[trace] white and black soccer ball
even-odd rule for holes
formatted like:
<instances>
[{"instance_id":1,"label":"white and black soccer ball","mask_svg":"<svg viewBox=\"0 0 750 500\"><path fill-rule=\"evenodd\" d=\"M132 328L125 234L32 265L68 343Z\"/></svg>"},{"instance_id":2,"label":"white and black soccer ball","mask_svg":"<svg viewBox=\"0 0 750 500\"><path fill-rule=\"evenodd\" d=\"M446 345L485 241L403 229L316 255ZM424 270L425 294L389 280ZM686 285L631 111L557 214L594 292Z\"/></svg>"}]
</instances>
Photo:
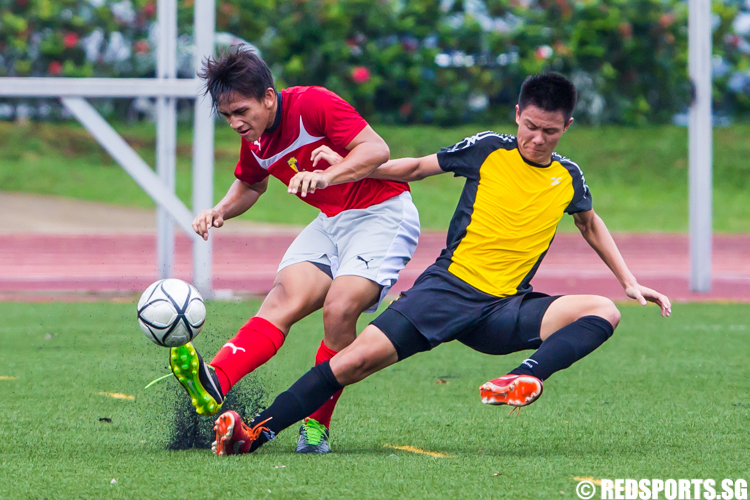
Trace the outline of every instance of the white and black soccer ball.
<instances>
[{"instance_id":1,"label":"white and black soccer ball","mask_svg":"<svg viewBox=\"0 0 750 500\"><path fill-rule=\"evenodd\" d=\"M193 286L179 279L162 279L149 286L142 295L138 303L137 312L139 325L147 337L156 344L167 347L177 347L192 341L200 332L205 322L206 316L205 304L201 295Z\"/></svg>"}]
</instances>

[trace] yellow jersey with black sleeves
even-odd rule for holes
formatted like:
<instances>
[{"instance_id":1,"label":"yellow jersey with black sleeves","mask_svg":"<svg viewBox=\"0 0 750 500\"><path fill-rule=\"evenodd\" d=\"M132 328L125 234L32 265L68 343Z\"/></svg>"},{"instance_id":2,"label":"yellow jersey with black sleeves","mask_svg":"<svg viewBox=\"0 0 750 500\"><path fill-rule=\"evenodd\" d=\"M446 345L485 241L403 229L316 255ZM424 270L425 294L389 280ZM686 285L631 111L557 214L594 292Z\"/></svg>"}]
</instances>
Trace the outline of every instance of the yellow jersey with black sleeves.
<instances>
[{"instance_id":1,"label":"yellow jersey with black sleeves","mask_svg":"<svg viewBox=\"0 0 750 500\"><path fill-rule=\"evenodd\" d=\"M524 158L520 153L516 137L487 131L465 139L451 147L442 149L437 156L441 169L467 179L448 231L447 244L436 264L481 291L494 296L503 297L531 291L530 282L546 253L554 237L558 223L564 214L591 210L592 198L584 177L577 164L555 153L549 165L539 165Z\"/></svg>"}]
</instances>

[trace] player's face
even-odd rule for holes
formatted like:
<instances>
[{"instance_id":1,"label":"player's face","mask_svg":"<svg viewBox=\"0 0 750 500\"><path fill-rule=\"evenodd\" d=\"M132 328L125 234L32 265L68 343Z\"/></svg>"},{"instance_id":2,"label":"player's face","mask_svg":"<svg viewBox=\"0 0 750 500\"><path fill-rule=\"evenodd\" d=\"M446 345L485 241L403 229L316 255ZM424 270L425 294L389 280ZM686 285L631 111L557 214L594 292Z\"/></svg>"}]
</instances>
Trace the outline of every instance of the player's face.
<instances>
[{"instance_id":1,"label":"player's face","mask_svg":"<svg viewBox=\"0 0 750 500\"><path fill-rule=\"evenodd\" d=\"M274 121L277 103L275 90L268 88L262 100L260 100L233 92L218 105L218 111L235 131L251 143L257 141L265 129L271 127Z\"/></svg>"},{"instance_id":2,"label":"player's face","mask_svg":"<svg viewBox=\"0 0 750 500\"><path fill-rule=\"evenodd\" d=\"M566 122L562 111L549 112L533 105L528 105L521 112L516 105L516 122L518 126L517 138L520 152L528 160L545 165L551 161L551 157L562 135L573 121L573 117Z\"/></svg>"}]
</instances>

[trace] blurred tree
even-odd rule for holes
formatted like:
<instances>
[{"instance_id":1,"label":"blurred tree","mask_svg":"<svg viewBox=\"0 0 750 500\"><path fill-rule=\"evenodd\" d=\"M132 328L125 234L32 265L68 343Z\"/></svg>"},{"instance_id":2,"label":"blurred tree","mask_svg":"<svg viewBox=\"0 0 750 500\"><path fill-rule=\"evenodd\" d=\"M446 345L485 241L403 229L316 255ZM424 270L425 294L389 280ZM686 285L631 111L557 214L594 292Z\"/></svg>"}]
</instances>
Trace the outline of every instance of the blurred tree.
<instances>
[{"instance_id":1,"label":"blurred tree","mask_svg":"<svg viewBox=\"0 0 750 500\"><path fill-rule=\"evenodd\" d=\"M581 94L576 118L593 123L611 122L637 125L648 122L666 122L687 108L690 93L687 75L687 3L682 0L217 0L217 31L235 35L258 46L282 88L291 85L323 85L342 95L372 120L391 123L435 123L446 125L467 121L494 122L511 118L517 92L524 78L531 73L555 69L573 78ZM156 0L0 0L0 75L89 76L152 76L155 70ZM742 115L750 111L750 6L743 0L713 1L715 104L720 113ZM192 75L190 48L193 0L179 0L180 76Z\"/></svg>"}]
</instances>

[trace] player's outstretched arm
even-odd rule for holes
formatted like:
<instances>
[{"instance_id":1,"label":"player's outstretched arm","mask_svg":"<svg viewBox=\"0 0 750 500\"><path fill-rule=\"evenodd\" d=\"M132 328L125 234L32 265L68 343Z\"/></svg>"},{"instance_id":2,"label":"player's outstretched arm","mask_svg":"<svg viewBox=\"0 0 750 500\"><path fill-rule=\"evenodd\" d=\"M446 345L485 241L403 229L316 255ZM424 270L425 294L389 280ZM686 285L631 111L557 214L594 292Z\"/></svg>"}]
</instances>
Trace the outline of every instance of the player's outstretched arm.
<instances>
[{"instance_id":1,"label":"player's outstretched arm","mask_svg":"<svg viewBox=\"0 0 750 500\"><path fill-rule=\"evenodd\" d=\"M446 172L440 168L436 154L432 154L424 157L414 158L403 158L390 160L379 167L368 177L385 180L391 180L409 182L418 181L431 176Z\"/></svg>"},{"instance_id":2,"label":"player's outstretched arm","mask_svg":"<svg viewBox=\"0 0 750 500\"><path fill-rule=\"evenodd\" d=\"M291 179L288 185L288 192L292 194L300 193L303 198L309 193L314 193L316 189L323 189L331 185L357 181L366 177L374 170L389 159L390 151L384 140L368 125L360 132L356 136L345 148L350 151L345 158L341 158L339 163L333 164L325 171L299 172Z\"/></svg>"},{"instance_id":3,"label":"player's outstretched arm","mask_svg":"<svg viewBox=\"0 0 750 500\"><path fill-rule=\"evenodd\" d=\"M371 173L367 177L384 180L391 180L408 182L417 181L433 175L445 173L439 166L436 154L415 158L403 158L390 160L380 166ZM332 165L340 164L344 159L339 154L332 150L327 146L320 146L312 152L313 167L322 159Z\"/></svg>"},{"instance_id":4,"label":"player's outstretched arm","mask_svg":"<svg viewBox=\"0 0 750 500\"><path fill-rule=\"evenodd\" d=\"M668 297L654 290L641 285L637 281L635 277L628 268L619 250L603 220L592 210L580 212L572 214L576 225L585 239L615 275L628 296L636 300L642 305L652 302L660 306L662 316L669 316L671 312L671 304Z\"/></svg>"},{"instance_id":5,"label":"player's outstretched arm","mask_svg":"<svg viewBox=\"0 0 750 500\"><path fill-rule=\"evenodd\" d=\"M225 196L214 208L201 211L195 218L192 225L195 232L201 236L204 240L208 240L210 228L223 226L225 220L235 217L243 213L253 206L261 195L266 191L268 183L268 177L261 182L251 185L239 180L235 180Z\"/></svg>"}]
</instances>

